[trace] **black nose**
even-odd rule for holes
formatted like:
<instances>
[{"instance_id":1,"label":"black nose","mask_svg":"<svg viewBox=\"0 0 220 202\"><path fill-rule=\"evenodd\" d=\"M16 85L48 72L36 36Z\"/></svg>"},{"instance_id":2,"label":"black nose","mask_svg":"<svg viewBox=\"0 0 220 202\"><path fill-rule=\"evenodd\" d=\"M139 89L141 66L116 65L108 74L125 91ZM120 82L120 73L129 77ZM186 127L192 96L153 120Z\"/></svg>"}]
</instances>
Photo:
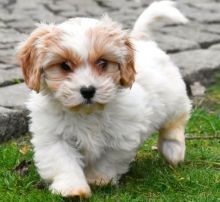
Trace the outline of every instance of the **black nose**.
<instances>
[{"instance_id":1,"label":"black nose","mask_svg":"<svg viewBox=\"0 0 220 202\"><path fill-rule=\"evenodd\" d=\"M88 87L81 87L80 92L82 96L86 99L90 99L94 96L96 89L94 86L90 86Z\"/></svg>"}]
</instances>

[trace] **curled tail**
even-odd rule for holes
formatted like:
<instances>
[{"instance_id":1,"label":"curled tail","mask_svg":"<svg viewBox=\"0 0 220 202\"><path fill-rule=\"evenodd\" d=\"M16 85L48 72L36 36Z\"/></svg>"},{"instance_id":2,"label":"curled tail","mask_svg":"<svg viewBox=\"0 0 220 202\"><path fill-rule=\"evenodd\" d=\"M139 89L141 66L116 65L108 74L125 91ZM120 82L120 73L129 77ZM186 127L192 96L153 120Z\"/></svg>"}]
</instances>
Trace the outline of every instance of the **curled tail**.
<instances>
[{"instance_id":1,"label":"curled tail","mask_svg":"<svg viewBox=\"0 0 220 202\"><path fill-rule=\"evenodd\" d=\"M131 35L135 37L145 34L150 32L152 24L163 19L168 19L176 23L187 23L188 21L187 19L175 6L176 3L172 1L166 0L164 1L154 2L147 8L143 11L143 12L138 18L135 23L132 32L131 30Z\"/></svg>"}]
</instances>

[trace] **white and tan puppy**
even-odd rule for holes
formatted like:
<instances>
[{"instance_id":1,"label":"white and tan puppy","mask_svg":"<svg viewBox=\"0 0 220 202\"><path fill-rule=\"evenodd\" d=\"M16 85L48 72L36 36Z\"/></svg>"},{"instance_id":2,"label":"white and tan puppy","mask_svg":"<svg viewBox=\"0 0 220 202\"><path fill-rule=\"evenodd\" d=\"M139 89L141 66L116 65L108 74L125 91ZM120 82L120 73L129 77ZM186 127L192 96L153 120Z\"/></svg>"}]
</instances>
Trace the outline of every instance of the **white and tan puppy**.
<instances>
[{"instance_id":1,"label":"white and tan puppy","mask_svg":"<svg viewBox=\"0 0 220 202\"><path fill-rule=\"evenodd\" d=\"M114 22L106 16L99 20L87 18L74 18L57 25L51 24L40 24L36 30L19 47L17 56L23 71L25 82L33 91L27 104L31 116L30 130L33 135L32 142L34 146L34 159L40 176L51 183L50 188L52 192L67 196L89 197L91 193L89 184L94 183L98 184L117 183L121 175L127 172L130 164L134 159L137 151L143 142L155 131L159 131L158 149L169 163L175 165L184 160L185 147L184 132L185 125L189 117L191 106L187 96L185 86L178 69L169 58L156 44L147 37L147 33L151 24L160 18L168 18L176 22L186 23L186 19L174 6L174 2L168 1L152 3L137 20L131 33L124 31L118 23Z\"/></svg>"}]
</instances>

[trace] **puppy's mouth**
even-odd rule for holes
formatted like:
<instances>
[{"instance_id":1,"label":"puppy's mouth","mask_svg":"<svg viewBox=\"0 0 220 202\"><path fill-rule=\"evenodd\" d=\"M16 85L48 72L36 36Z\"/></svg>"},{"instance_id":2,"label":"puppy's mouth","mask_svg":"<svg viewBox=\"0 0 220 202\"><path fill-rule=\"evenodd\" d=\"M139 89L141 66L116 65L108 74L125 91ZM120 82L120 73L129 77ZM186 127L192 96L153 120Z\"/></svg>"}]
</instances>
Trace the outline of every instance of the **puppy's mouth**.
<instances>
[{"instance_id":1,"label":"puppy's mouth","mask_svg":"<svg viewBox=\"0 0 220 202\"><path fill-rule=\"evenodd\" d=\"M88 115L99 111L103 111L105 106L105 104L94 102L91 100L87 100L83 102L83 103L76 106L73 106L69 107L70 110L74 112L80 112L78 113L83 114Z\"/></svg>"},{"instance_id":2,"label":"puppy's mouth","mask_svg":"<svg viewBox=\"0 0 220 202\"><path fill-rule=\"evenodd\" d=\"M85 105L90 105L94 104L94 101L91 99L85 99L82 104Z\"/></svg>"}]
</instances>

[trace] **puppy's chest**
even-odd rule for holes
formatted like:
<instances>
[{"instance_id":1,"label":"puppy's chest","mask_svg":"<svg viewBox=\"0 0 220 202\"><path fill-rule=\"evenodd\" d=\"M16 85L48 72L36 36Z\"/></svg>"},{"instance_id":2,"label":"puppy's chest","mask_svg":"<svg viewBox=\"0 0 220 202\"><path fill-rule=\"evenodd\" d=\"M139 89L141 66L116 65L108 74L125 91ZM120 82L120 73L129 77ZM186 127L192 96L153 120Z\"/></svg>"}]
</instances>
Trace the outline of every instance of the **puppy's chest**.
<instances>
[{"instance_id":1,"label":"puppy's chest","mask_svg":"<svg viewBox=\"0 0 220 202\"><path fill-rule=\"evenodd\" d=\"M73 145L77 150L81 152L84 157L94 158L98 158L106 149L127 149L129 144L129 147L136 148L140 145L140 135L143 128L139 123L131 122L126 115L125 117L116 115L111 115L107 116L99 114L95 116L81 117L77 117L77 119L73 120L71 125L66 132L66 137Z\"/></svg>"},{"instance_id":2,"label":"puppy's chest","mask_svg":"<svg viewBox=\"0 0 220 202\"><path fill-rule=\"evenodd\" d=\"M65 134L67 139L74 142L74 145L77 149L82 150L89 150L102 148L109 145L109 140L114 142L114 138L113 135L108 133L106 130L108 130L108 127L111 127L111 122L105 118L101 115L95 115L97 116L79 117L75 117L69 125L69 127L67 127L66 134ZM113 138L109 139L109 135Z\"/></svg>"}]
</instances>

